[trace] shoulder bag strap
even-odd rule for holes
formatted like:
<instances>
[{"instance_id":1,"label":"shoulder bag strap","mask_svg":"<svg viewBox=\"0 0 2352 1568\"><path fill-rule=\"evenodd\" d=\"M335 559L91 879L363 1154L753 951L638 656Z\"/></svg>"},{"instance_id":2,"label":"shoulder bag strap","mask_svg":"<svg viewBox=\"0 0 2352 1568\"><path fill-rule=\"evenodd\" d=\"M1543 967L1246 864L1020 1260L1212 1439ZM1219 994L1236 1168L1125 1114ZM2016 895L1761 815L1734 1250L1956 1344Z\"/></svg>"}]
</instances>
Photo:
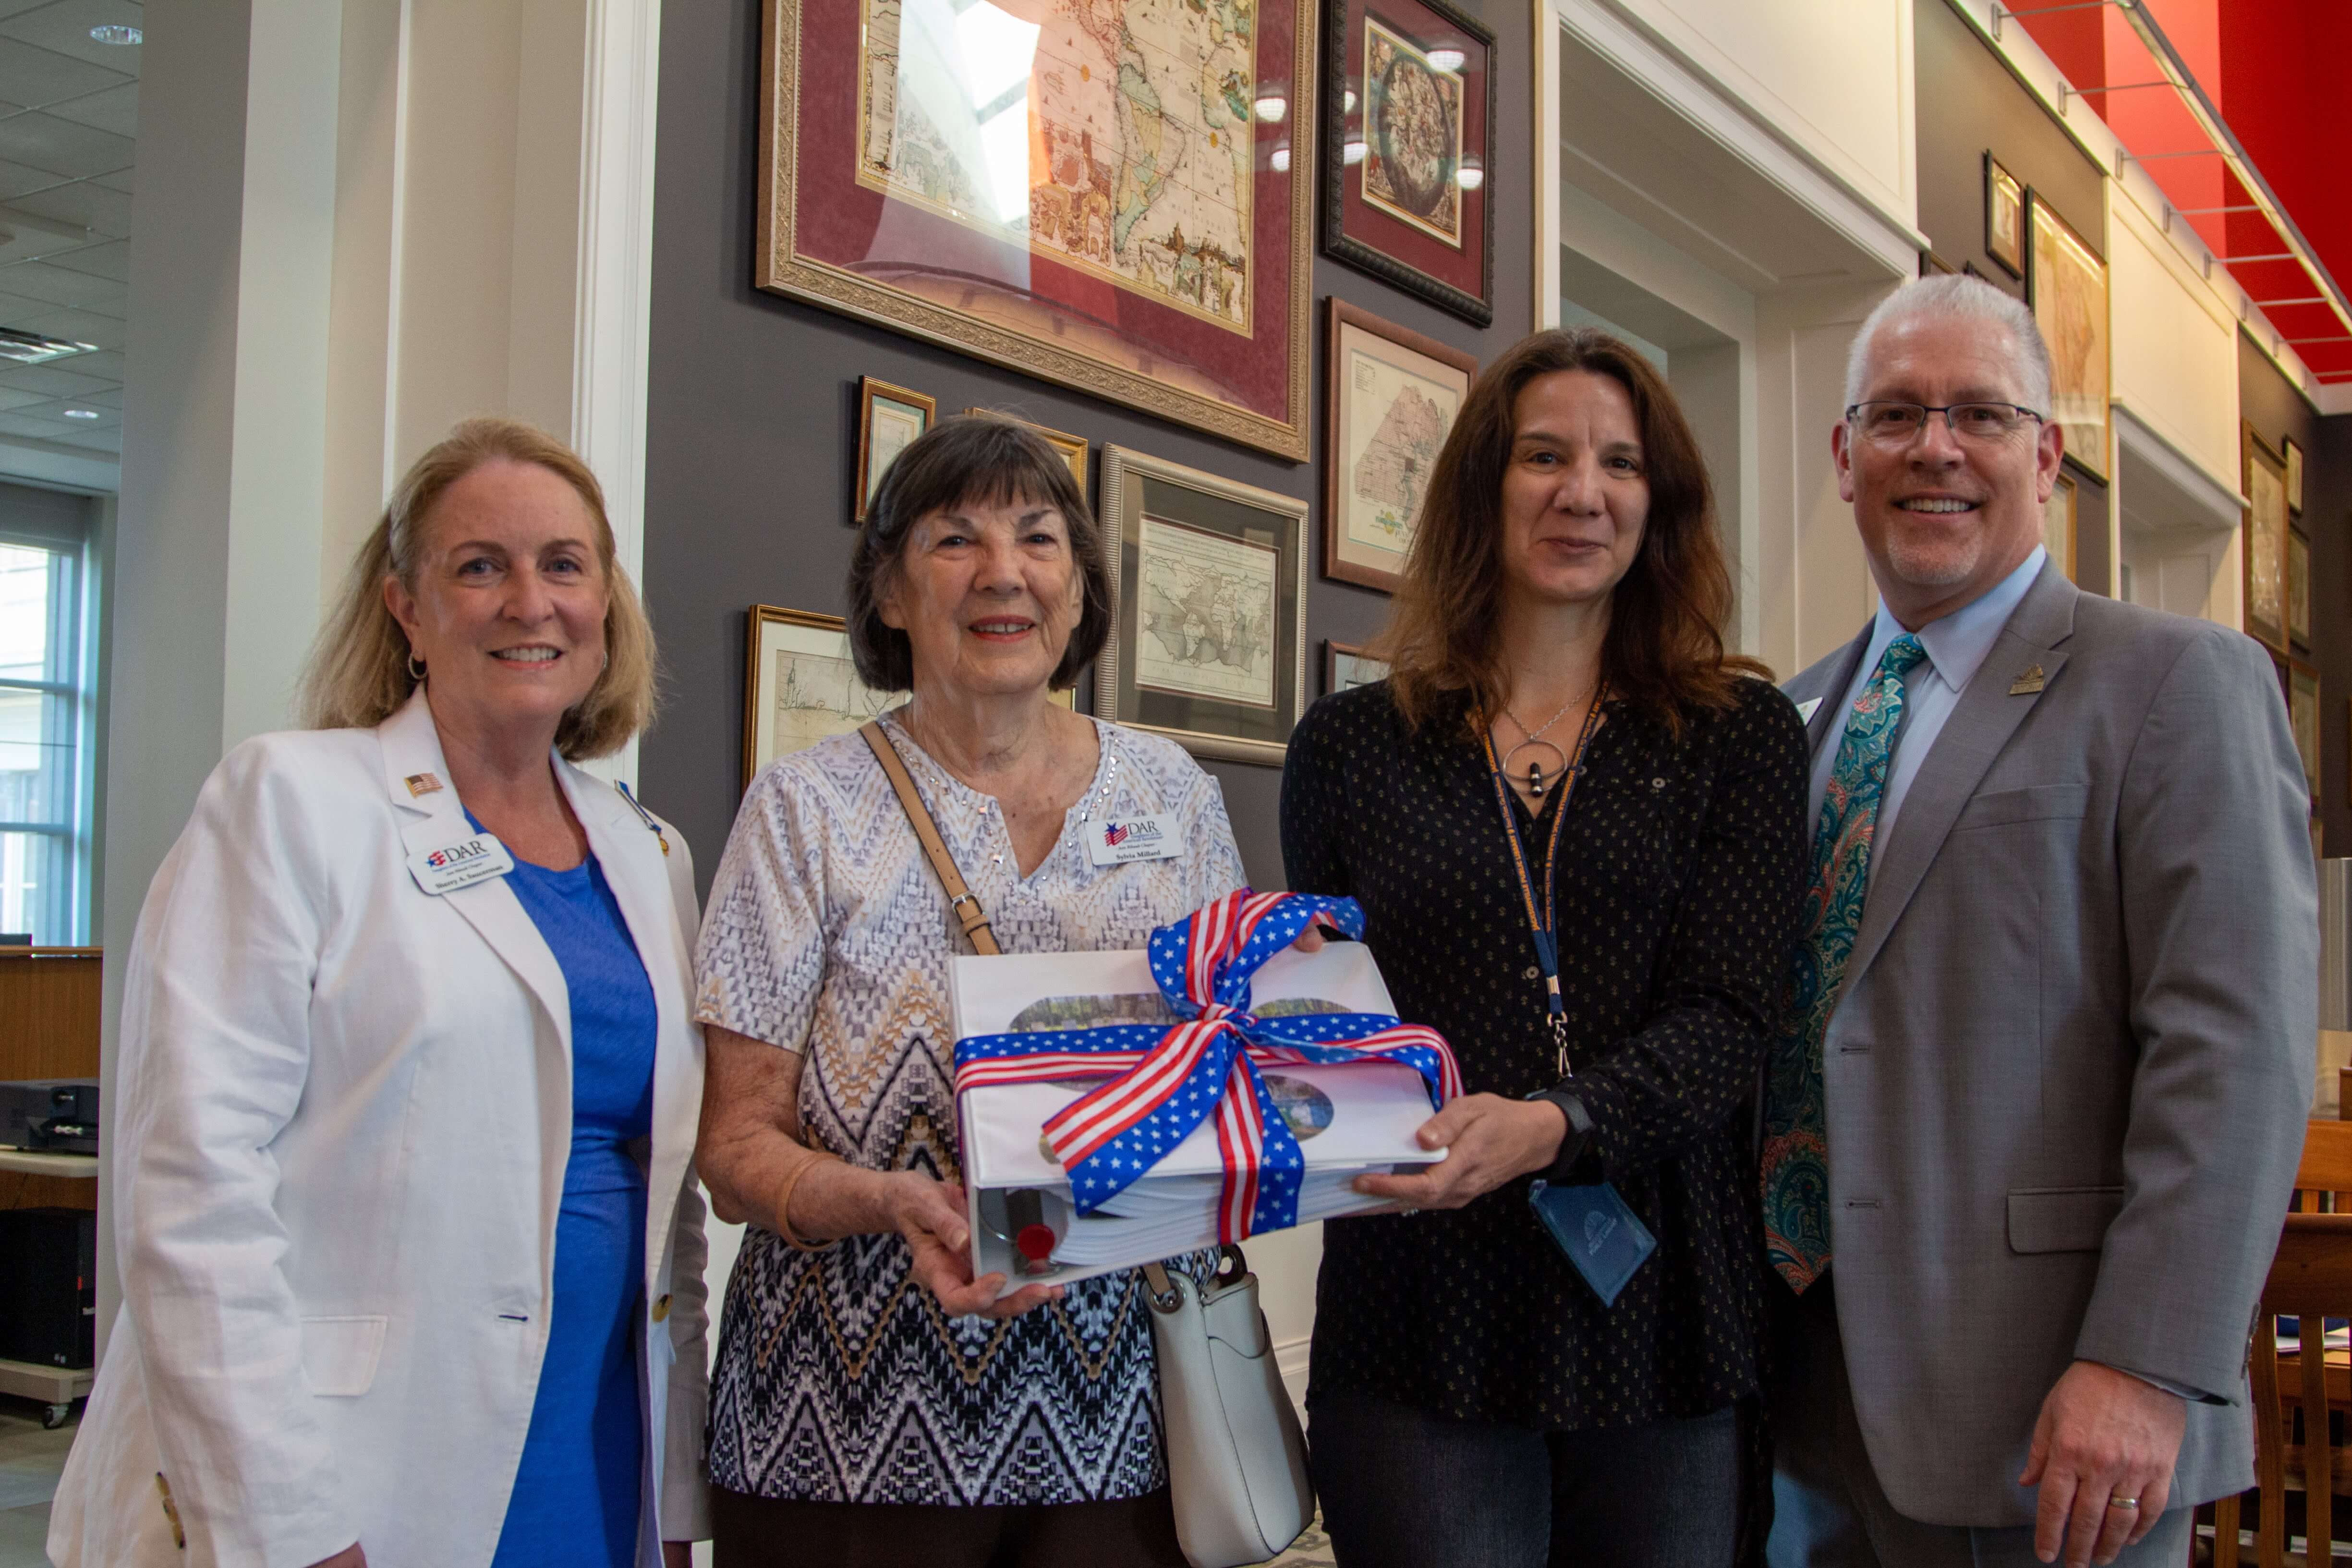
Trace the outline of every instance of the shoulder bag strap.
<instances>
[{"instance_id":1,"label":"shoulder bag strap","mask_svg":"<svg viewBox=\"0 0 2352 1568\"><path fill-rule=\"evenodd\" d=\"M976 952L994 956L1001 952L981 902L968 888L899 753L877 721L869 721L858 731L885 772L939 880L950 900L950 908Z\"/></svg>"}]
</instances>

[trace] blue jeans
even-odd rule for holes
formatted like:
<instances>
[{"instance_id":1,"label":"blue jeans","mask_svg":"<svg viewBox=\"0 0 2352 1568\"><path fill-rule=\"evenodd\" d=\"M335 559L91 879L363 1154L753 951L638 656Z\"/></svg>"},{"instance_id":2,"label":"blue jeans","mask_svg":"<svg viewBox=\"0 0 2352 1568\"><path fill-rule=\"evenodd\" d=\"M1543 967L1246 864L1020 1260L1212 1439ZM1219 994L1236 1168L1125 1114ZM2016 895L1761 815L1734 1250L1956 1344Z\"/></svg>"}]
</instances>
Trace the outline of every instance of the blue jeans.
<instances>
[{"instance_id":1,"label":"blue jeans","mask_svg":"<svg viewBox=\"0 0 2352 1568\"><path fill-rule=\"evenodd\" d=\"M1740 1501L1740 1447L1735 1409L1629 1428L1559 1433L1448 1419L1362 1393L1313 1391L1309 1397L1311 1467L1339 1568L1727 1568L1733 1559Z\"/></svg>"}]
</instances>

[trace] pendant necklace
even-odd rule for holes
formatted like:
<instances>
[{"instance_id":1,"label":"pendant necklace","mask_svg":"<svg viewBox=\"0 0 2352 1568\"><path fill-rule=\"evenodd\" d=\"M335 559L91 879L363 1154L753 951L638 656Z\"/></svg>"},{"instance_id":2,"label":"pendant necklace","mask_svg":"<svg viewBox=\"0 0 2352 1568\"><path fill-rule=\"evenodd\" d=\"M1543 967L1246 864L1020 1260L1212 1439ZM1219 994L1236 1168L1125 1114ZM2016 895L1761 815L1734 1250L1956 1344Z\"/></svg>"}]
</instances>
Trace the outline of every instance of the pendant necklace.
<instances>
[{"instance_id":1,"label":"pendant necklace","mask_svg":"<svg viewBox=\"0 0 2352 1568\"><path fill-rule=\"evenodd\" d=\"M1569 770L1570 763L1566 752L1555 743L1542 739L1542 735L1557 724L1578 700L1572 698L1559 708L1542 727L1530 729L1506 707L1503 711L1522 731L1526 738L1505 753L1500 770L1507 773L1513 757L1521 750L1537 747L1550 751L1559 760L1559 765L1549 775L1532 760L1526 773L1530 795L1540 802L1548 786L1557 783Z\"/></svg>"}]
</instances>

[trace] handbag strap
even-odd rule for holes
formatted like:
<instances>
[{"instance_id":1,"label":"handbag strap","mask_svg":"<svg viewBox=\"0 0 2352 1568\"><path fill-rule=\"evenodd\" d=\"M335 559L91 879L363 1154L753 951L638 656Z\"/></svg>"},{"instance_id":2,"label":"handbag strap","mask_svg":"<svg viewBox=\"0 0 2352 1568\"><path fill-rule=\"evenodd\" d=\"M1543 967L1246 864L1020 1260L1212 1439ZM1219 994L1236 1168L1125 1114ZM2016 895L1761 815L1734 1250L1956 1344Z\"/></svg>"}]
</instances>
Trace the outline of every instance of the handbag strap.
<instances>
[{"instance_id":1,"label":"handbag strap","mask_svg":"<svg viewBox=\"0 0 2352 1568\"><path fill-rule=\"evenodd\" d=\"M924 804L914 781L896 748L878 721L868 721L858 731L885 772L937 877L950 900L950 909L977 953L992 956L1002 953L981 902L965 883L928 807Z\"/></svg>"}]
</instances>

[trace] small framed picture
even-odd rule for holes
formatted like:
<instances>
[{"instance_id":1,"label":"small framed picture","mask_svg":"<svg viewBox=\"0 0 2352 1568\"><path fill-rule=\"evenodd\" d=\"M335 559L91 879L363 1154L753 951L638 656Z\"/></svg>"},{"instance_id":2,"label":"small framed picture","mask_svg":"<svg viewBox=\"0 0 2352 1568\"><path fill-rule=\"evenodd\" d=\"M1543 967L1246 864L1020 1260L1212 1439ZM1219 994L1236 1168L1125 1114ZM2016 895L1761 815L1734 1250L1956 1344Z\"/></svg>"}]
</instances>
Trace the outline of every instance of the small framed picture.
<instances>
[{"instance_id":1,"label":"small framed picture","mask_svg":"<svg viewBox=\"0 0 2352 1568\"><path fill-rule=\"evenodd\" d=\"M2243 630L2282 653L2287 647L2287 536L2289 531L2284 464L2247 422L2242 421L2242 459L2247 504L2242 532Z\"/></svg>"},{"instance_id":2,"label":"small framed picture","mask_svg":"<svg viewBox=\"0 0 2352 1568\"><path fill-rule=\"evenodd\" d=\"M1200 757L1280 765L1306 699L1305 574L1307 503L1107 444L1103 450L1101 521L1114 567L1113 633L1096 666L1095 716L1169 735Z\"/></svg>"},{"instance_id":3,"label":"small framed picture","mask_svg":"<svg viewBox=\"0 0 2352 1568\"><path fill-rule=\"evenodd\" d=\"M1442 0L1329 0L1324 54L1323 239L1328 253L1483 327L1493 320L1493 203L1484 184L1494 142L1493 34L1480 22Z\"/></svg>"},{"instance_id":4,"label":"small framed picture","mask_svg":"<svg viewBox=\"0 0 2352 1568\"><path fill-rule=\"evenodd\" d=\"M2077 536L2077 485L2074 476L2062 470L2043 508L2043 542L2051 557L2072 582L2075 576Z\"/></svg>"},{"instance_id":5,"label":"small framed picture","mask_svg":"<svg viewBox=\"0 0 2352 1568\"><path fill-rule=\"evenodd\" d=\"M2310 552L2308 540L2301 531L2290 529L2287 535L2286 586L2288 609L2288 631L2292 642L2308 647L2311 642L2312 626L2312 601L2310 577Z\"/></svg>"},{"instance_id":6,"label":"small framed picture","mask_svg":"<svg viewBox=\"0 0 2352 1568\"><path fill-rule=\"evenodd\" d=\"M866 376L860 380L857 454L855 473L856 503L853 521L862 522L884 475L896 458L929 428L937 416L934 398Z\"/></svg>"},{"instance_id":7,"label":"small framed picture","mask_svg":"<svg viewBox=\"0 0 2352 1568\"><path fill-rule=\"evenodd\" d=\"M1328 301L1322 539L1324 577L1392 593L1397 587L1438 455L1477 374L1475 357L1333 298Z\"/></svg>"},{"instance_id":8,"label":"small framed picture","mask_svg":"<svg viewBox=\"0 0 2352 1568\"><path fill-rule=\"evenodd\" d=\"M2299 514L2304 510L2304 450L2290 436L2282 439L2282 450L2285 469L2284 479L2287 508L2291 513Z\"/></svg>"},{"instance_id":9,"label":"small framed picture","mask_svg":"<svg viewBox=\"0 0 2352 1568\"><path fill-rule=\"evenodd\" d=\"M1374 683L1388 678L1391 668L1386 661L1371 657L1360 646L1327 639L1324 644L1323 674L1323 692L1327 695Z\"/></svg>"},{"instance_id":10,"label":"small framed picture","mask_svg":"<svg viewBox=\"0 0 2352 1568\"><path fill-rule=\"evenodd\" d=\"M1987 151L1984 156L1985 204L1985 252L2013 277L2023 278L2025 269L2025 221L2027 206L2024 186Z\"/></svg>"},{"instance_id":11,"label":"small framed picture","mask_svg":"<svg viewBox=\"0 0 2352 1568\"><path fill-rule=\"evenodd\" d=\"M972 407L963 411L969 416L1001 419L1025 426L1042 437L1061 456L1070 470L1082 496L1091 496L1088 488L1090 445L1086 439L1059 431L999 410Z\"/></svg>"},{"instance_id":12,"label":"small framed picture","mask_svg":"<svg viewBox=\"0 0 2352 1568\"><path fill-rule=\"evenodd\" d=\"M875 691L857 679L843 617L754 604L749 610L746 637L745 714L741 784L745 789L767 763L834 735L855 730L893 705L894 694Z\"/></svg>"}]
</instances>

